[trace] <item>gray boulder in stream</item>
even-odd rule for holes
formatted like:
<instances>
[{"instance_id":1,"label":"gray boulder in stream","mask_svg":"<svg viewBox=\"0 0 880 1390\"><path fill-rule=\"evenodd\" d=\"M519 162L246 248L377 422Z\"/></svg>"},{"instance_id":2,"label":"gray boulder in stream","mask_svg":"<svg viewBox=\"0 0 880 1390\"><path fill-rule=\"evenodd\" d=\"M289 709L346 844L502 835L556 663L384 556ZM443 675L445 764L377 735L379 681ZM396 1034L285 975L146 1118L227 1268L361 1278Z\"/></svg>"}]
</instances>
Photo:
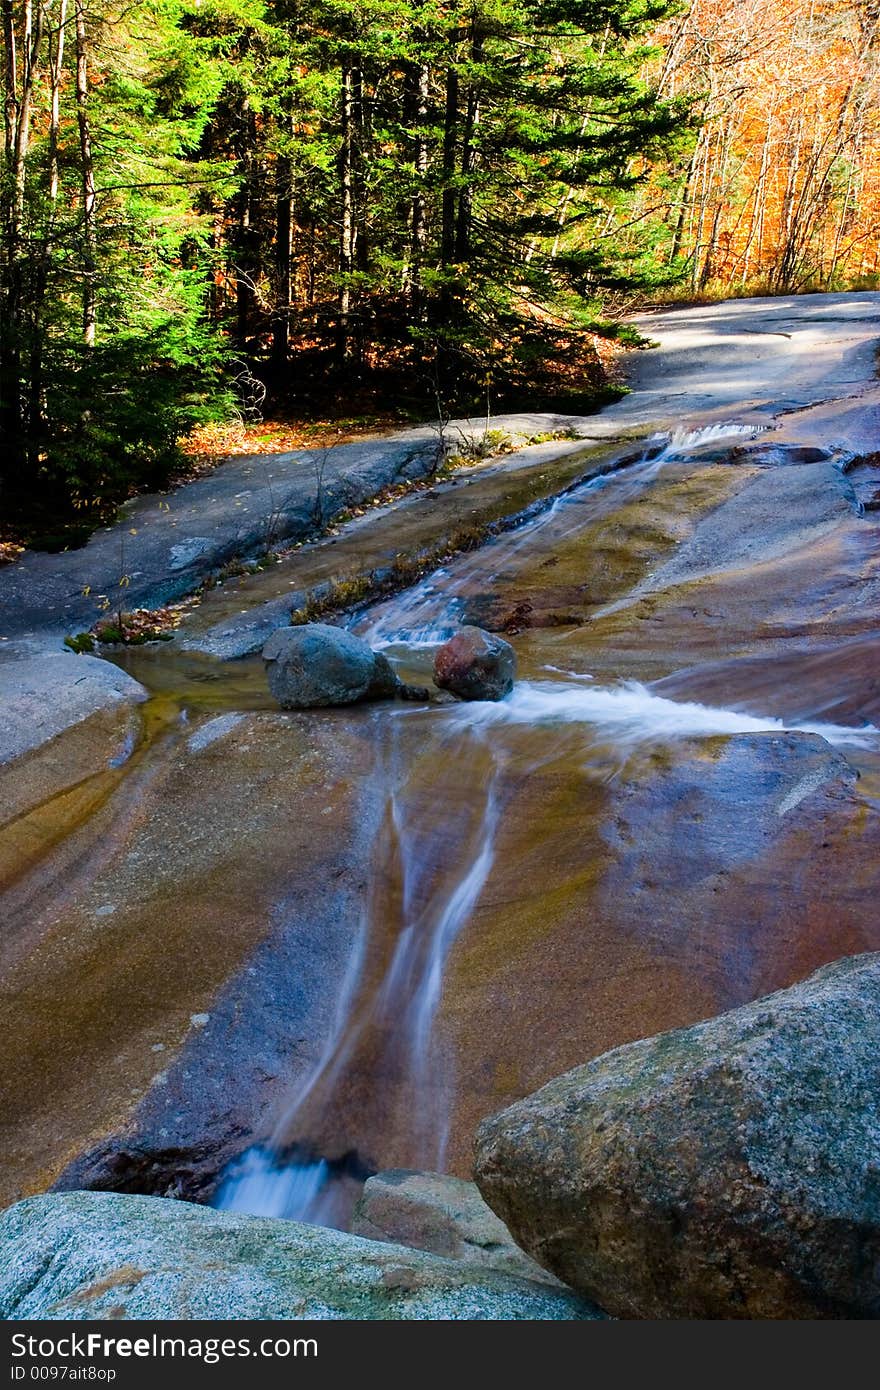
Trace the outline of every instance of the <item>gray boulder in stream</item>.
<instances>
[{"instance_id":1,"label":"gray boulder in stream","mask_svg":"<svg viewBox=\"0 0 880 1390\"><path fill-rule=\"evenodd\" d=\"M287 1221L227 1213L165 1198L111 1193L75 1192L27 1199L0 1215L0 1317L5 1320L186 1319L592 1320L604 1316L575 1294L392 1245L379 1244L336 1231Z\"/></svg>"},{"instance_id":2,"label":"gray boulder in stream","mask_svg":"<svg viewBox=\"0 0 880 1390\"><path fill-rule=\"evenodd\" d=\"M880 1306L880 953L842 959L793 987L706 1022L620 1047L562 1076L482 1124L476 1141L476 1178L483 1195L525 1250L564 1281L617 1316L645 1318L877 1318Z\"/></svg>"},{"instance_id":3,"label":"gray boulder in stream","mask_svg":"<svg viewBox=\"0 0 880 1390\"><path fill-rule=\"evenodd\" d=\"M437 650L434 663L434 679L438 686L467 701L499 701L512 691L516 673L516 655L511 645L496 635L472 626L465 626Z\"/></svg>"},{"instance_id":4,"label":"gray boulder in stream","mask_svg":"<svg viewBox=\"0 0 880 1390\"><path fill-rule=\"evenodd\" d=\"M313 623L277 629L263 648L262 654L266 667L270 692L284 709L299 709L347 705L366 700L392 698L397 692L399 683L386 657L374 651L361 639L346 630L325 624Z\"/></svg>"}]
</instances>

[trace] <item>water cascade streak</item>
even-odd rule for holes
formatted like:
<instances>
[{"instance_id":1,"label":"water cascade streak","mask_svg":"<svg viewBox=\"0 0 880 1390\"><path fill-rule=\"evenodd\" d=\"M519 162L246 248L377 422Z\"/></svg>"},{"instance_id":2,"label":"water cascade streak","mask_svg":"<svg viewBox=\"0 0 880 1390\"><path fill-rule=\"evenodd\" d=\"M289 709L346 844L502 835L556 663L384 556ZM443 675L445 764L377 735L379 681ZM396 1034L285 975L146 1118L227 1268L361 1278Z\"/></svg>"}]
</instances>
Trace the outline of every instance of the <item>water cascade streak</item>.
<instances>
[{"instance_id":1,"label":"water cascade streak","mask_svg":"<svg viewBox=\"0 0 880 1390\"><path fill-rule=\"evenodd\" d=\"M639 495L670 462L687 460L695 451L730 439L755 436L758 427L724 423L691 431L678 430L670 436L654 436L646 442L642 460L612 472L600 475L557 497L545 511L484 547L432 572L410 590L374 607L357 625L358 633L375 648L429 648L443 643L460 626L465 594L475 588L490 589L502 577L515 573L521 560L528 561L537 536L560 544L586 525L585 506L592 510L598 497L607 493L616 508Z\"/></svg>"},{"instance_id":2,"label":"water cascade streak","mask_svg":"<svg viewBox=\"0 0 880 1390\"><path fill-rule=\"evenodd\" d=\"M428 1167L443 1167L452 1097L452 1071L433 1037L449 953L479 900L493 864L499 809L498 787L501 764L479 733L473 739L489 761L490 771L465 809L438 793L433 828L416 794L411 806L409 781L401 775L402 759L398 728L409 712L400 710L388 722L390 758L386 832L378 838L385 855L370 873L374 888L353 947L332 1030L319 1059L282 1116L270 1143L249 1149L226 1174L215 1201L218 1208L326 1224L344 1224L351 1208L350 1166L315 1154L316 1136L335 1130L337 1111L354 1092L368 1132L405 1131L410 1162ZM394 941L384 965L377 972L375 956L382 951L391 916L396 916ZM459 746L462 735L450 722ZM394 882L391 894L383 886Z\"/></svg>"},{"instance_id":3,"label":"water cascade streak","mask_svg":"<svg viewBox=\"0 0 880 1390\"><path fill-rule=\"evenodd\" d=\"M590 686L570 679L566 681L520 681L511 696L501 703L480 702L469 705L466 711L455 710L453 715L470 727L487 729L504 725L583 724L607 735L616 745L624 747L651 742L666 742L678 739L769 732L793 732L815 734L836 745L866 748L875 747L878 729L871 725L858 728L823 722L787 723L778 718L675 700L656 694L638 681L628 681L614 687Z\"/></svg>"},{"instance_id":4,"label":"water cascade streak","mask_svg":"<svg viewBox=\"0 0 880 1390\"><path fill-rule=\"evenodd\" d=\"M415 1107L412 1139L424 1164L442 1169L448 1136L451 1076L439 1067L440 1058L431 1047L435 1019L441 998L446 964L452 946L474 910L488 878L494 856L498 814L497 771L485 792L485 797L471 851L454 887L446 898L429 902L426 909L400 933L382 993L382 1009L392 1018L399 998L409 998L397 1027L401 1054L407 1059L411 1093L416 1097L432 1094L436 1102L427 1116L420 1106ZM415 843L407 833L405 819L398 821L404 871L404 907L411 906L410 887L413 879Z\"/></svg>"}]
</instances>

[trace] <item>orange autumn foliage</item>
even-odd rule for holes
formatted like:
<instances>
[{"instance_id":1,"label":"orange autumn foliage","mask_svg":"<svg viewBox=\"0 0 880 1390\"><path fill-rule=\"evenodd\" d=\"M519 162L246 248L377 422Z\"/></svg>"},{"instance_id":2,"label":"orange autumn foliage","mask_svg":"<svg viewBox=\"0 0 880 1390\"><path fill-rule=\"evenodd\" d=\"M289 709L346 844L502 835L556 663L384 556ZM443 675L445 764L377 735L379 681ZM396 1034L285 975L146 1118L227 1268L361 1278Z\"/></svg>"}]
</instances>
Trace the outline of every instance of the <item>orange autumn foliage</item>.
<instances>
[{"instance_id":1,"label":"orange autumn foliage","mask_svg":"<svg viewBox=\"0 0 880 1390\"><path fill-rule=\"evenodd\" d=\"M872 282L878 271L878 230L880 226L880 0L695 0L687 13L667 22L656 38L663 48L659 81L665 95L697 94L702 122L690 162L682 172L673 197L671 261L687 261L691 288L795 290L816 287L838 288Z\"/></svg>"}]
</instances>

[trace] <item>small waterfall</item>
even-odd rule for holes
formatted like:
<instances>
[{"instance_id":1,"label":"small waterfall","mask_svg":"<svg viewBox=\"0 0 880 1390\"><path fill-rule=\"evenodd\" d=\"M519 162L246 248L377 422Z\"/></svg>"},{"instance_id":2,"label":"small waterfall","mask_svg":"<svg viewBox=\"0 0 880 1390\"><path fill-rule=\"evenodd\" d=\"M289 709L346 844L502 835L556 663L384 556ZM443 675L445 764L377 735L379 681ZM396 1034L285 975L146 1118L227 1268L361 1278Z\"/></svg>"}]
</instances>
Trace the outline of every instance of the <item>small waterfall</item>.
<instances>
[{"instance_id":1,"label":"small waterfall","mask_svg":"<svg viewBox=\"0 0 880 1390\"><path fill-rule=\"evenodd\" d=\"M515 568L518 556L533 544L536 536L552 527L560 513L573 497L581 497L607 483L608 474L584 483L577 492L559 496L534 518L491 542L479 551L461 558L451 567L440 567L412 588L371 610L369 621L358 623L358 633L375 649L404 648L410 649L433 648L445 642L460 627L464 593L477 577L487 588L497 579L500 571ZM580 519L562 532L560 539L582 523Z\"/></svg>"},{"instance_id":2,"label":"small waterfall","mask_svg":"<svg viewBox=\"0 0 880 1390\"><path fill-rule=\"evenodd\" d=\"M441 998L446 964L453 945L474 910L488 878L494 857L498 815L497 776L487 788L476 839L451 892L429 901L425 909L401 931L381 993L379 1008L393 1017L401 999L407 1000L397 1026L401 1045L392 1043L399 1055L405 1056L412 1096L434 1095L436 1103L430 1114L414 1112L413 1139L427 1167L442 1168L448 1136L451 1076L438 1073L438 1060L431 1047L435 1019ZM418 846L401 822L401 840L404 875L404 912L408 919L413 907L412 890L419 874Z\"/></svg>"},{"instance_id":3,"label":"small waterfall","mask_svg":"<svg viewBox=\"0 0 880 1390\"><path fill-rule=\"evenodd\" d=\"M669 439L666 451L671 455L677 455L715 444L728 439L754 437L763 431L763 426L728 423L721 423L690 430L679 429L673 432Z\"/></svg>"},{"instance_id":4,"label":"small waterfall","mask_svg":"<svg viewBox=\"0 0 880 1390\"><path fill-rule=\"evenodd\" d=\"M795 732L815 734L838 746L876 747L879 731L872 724L860 729L820 722L787 723L780 719L667 698L634 681L603 688L586 675L554 670L557 680L520 682L504 702L476 702L430 712L396 711L388 717L392 755L386 770L389 786L383 863L373 867L377 881L393 862L399 886L391 898L379 894L366 909L350 958L333 1026L323 1052L289 1107L270 1143L253 1148L228 1170L214 1204L224 1209L326 1224L344 1224L366 1170L348 1155L330 1161L314 1151L313 1138L355 1076L363 1086L364 1058L369 1066L368 1107L375 1106L373 1134L403 1116L410 1164L442 1171L446 1152L454 1076L435 1037L435 1026L451 949L479 903L493 865L501 807L501 778L510 758L499 732L517 727L585 726L591 747L612 746L622 762L634 746L724 735ZM400 776L405 762L398 749L397 727L415 716L437 721L461 758L465 740L487 757L490 771L470 788L466 809L445 802L442 786L436 789L434 822ZM396 911L393 945L373 987L368 966L371 946ZM395 1077L398 1101L389 1113L383 1091L388 1077ZM540 765L533 761L520 765L520 775Z\"/></svg>"},{"instance_id":5,"label":"small waterfall","mask_svg":"<svg viewBox=\"0 0 880 1390\"><path fill-rule=\"evenodd\" d=\"M326 1160L285 1164L271 1148L256 1147L247 1151L229 1171L215 1201L215 1206L220 1209L288 1219L308 1219L319 1225L323 1217L322 1200L331 1178L331 1169Z\"/></svg>"},{"instance_id":6,"label":"small waterfall","mask_svg":"<svg viewBox=\"0 0 880 1390\"><path fill-rule=\"evenodd\" d=\"M396 720L409 714L401 710L389 719L392 749L385 846L399 873L398 928L391 956L372 995L365 981L367 957L374 937L381 933L390 903L380 895L365 911L348 966L333 1027L319 1059L281 1119L271 1143L251 1148L227 1170L215 1199L217 1208L323 1224L343 1222L351 1205L351 1193L339 1192L352 1167L315 1156L308 1147L313 1126L332 1113L340 1088L357 1067L363 1051L373 1047L371 1084L379 1111L384 1102L381 1092L386 1074L395 1075L405 1111L411 1160L427 1167L442 1167L447 1143L452 1086L452 1072L435 1045L434 1028L450 951L478 902L493 864L499 809L497 760L465 827L456 824L461 842L451 875L443 856L450 825L441 808L440 821L433 838L419 814L406 807L406 786L400 786ZM302 1155L291 1151L291 1136L302 1123Z\"/></svg>"}]
</instances>

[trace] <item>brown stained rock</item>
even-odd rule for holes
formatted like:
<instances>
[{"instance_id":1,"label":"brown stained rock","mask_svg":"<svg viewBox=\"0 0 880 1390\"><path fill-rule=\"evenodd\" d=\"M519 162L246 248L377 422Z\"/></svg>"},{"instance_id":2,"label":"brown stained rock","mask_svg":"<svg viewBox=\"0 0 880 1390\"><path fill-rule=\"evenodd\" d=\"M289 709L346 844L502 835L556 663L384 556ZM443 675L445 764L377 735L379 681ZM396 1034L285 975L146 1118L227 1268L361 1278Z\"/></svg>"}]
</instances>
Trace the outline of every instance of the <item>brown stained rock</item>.
<instances>
[{"instance_id":1,"label":"brown stained rock","mask_svg":"<svg viewBox=\"0 0 880 1390\"><path fill-rule=\"evenodd\" d=\"M135 776L89 818L50 859L51 878L39 867L6 894L0 1009L0 1140L3 1150L0 1204L48 1186L80 1154L74 1185L202 1192L274 1100L274 1090L311 1065L328 1027L360 917L366 857L376 821L369 779L374 753L365 721L336 714L287 715L266 711L231 721L226 716L174 727L146 781ZM94 866L87 877L78 864L88 854ZM278 991L278 978L295 981L295 989Z\"/></svg>"},{"instance_id":2,"label":"brown stained rock","mask_svg":"<svg viewBox=\"0 0 880 1390\"><path fill-rule=\"evenodd\" d=\"M490 888L451 952L440 1022L455 1051L458 1078L447 1160L452 1172L469 1175L473 1134L481 1120L591 1057L646 1036L698 1022L791 984L841 956L880 949L877 891L880 880L880 821L867 798L872 786L820 738L805 734L758 734L692 742L633 753L622 775L608 776L616 764L585 744L581 731L554 726L508 743L517 758L528 748L527 783L513 761L498 794L506 810ZM408 1166L408 1155L382 1152L383 1166Z\"/></svg>"},{"instance_id":3,"label":"brown stained rock","mask_svg":"<svg viewBox=\"0 0 880 1390\"><path fill-rule=\"evenodd\" d=\"M61 835L68 833L101 806L126 774L129 756L137 749L145 724L139 707L126 701L95 711L22 756L0 766L0 890L22 876Z\"/></svg>"},{"instance_id":4,"label":"brown stained rock","mask_svg":"<svg viewBox=\"0 0 880 1390\"><path fill-rule=\"evenodd\" d=\"M22 659L0 660L0 766L5 768L24 756L45 747L54 739L75 729L98 713L122 715L148 699L147 690L112 663L95 657L64 652L45 651Z\"/></svg>"}]
</instances>

